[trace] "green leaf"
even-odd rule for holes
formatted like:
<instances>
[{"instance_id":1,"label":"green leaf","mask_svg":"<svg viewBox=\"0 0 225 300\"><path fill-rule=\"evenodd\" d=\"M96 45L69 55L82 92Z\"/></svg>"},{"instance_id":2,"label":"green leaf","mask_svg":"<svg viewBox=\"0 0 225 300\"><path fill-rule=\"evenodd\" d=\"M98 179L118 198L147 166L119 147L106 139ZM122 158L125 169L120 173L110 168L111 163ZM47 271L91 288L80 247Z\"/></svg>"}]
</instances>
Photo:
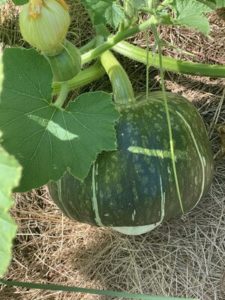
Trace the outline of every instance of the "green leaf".
<instances>
[{"instance_id":1,"label":"green leaf","mask_svg":"<svg viewBox=\"0 0 225 300\"><path fill-rule=\"evenodd\" d=\"M151 8L155 6L156 3L157 5L159 1L157 0L158 1L154 0L130 0L132 1L134 6L136 6L134 7L138 9L145 8Z\"/></svg>"},{"instance_id":2,"label":"green leaf","mask_svg":"<svg viewBox=\"0 0 225 300\"><path fill-rule=\"evenodd\" d=\"M72 286L59 285L50 283L44 283L46 284L41 283L27 282L22 282L10 280L0 280L0 284L3 284L12 287L12 286L25 288L30 289L36 289L52 291L57 291L75 293L91 294L96 295L103 295L107 296L107 299L117 298L143 300L196 300L200 300L196 298L189 298L185 297L185 298L165 296L154 296L142 294L137 294L125 292L108 290L100 290L88 288L84 288Z\"/></svg>"},{"instance_id":3,"label":"green leaf","mask_svg":"<svg viewBox=\"0 0 225 300\"><path fill-rule=\"evenodd\" d=\"M98 25L102 23L105 23L105 11L111 4L104 1L88 0L81 0L85 7L89 12L89 14L91 17L93 24Z\"/></svg>"},{"instance_id":4,"label":"green leaf","mask_svg":"<svg viewBox=\"0 0 225 300\"><path fill-rule=\"evenodd\" d=\"M225 7L225 0L197 0L197 1L202 3L206 5L212 9L213 10L220 8Z\"/></svg>"},{"instance_id":5,"label":"green leaf","mask_svg":"<svg viewBox=\"0 0 225 300\"><path fill-rule=\"evenodd\" d=\"M195 29L201 32L206 35L209 34L210 28L208 20L205 14L213 9L210 8L205 4L195 0L175 0L175 4L176 14L177 12L176 24L177 24L191 28Z\"/></svg>"},{"instance_id":6,"label":"green leaf","mask_svg":"<svg viewBox=\"0 0 225 300\"><path fill-rule=\"evenodd\" d=\"M11 196L12 189L18 185L21 173L21 168L15 158L11 156L0 146L0 263L0 278L4 275L8 267L11 260L11 252L13 239L16 234L16 229L17 227L10 215L9 210L13 203Z\"/></svg>"},{"instance_id":7,"label":"green leaf","mask_svg":"<svg viewBox=\"0 0 225 300\"><path fill-rule=\"evenodd\" d=\"M225 0L216 0L216 9L220 8L225 7Z\"/></svg>"},{"instance_id":8,"label":"green leaf","mask_svg":"<svg viewBox=\"0 0 225 300\"><path fill-rule=\"evenodd\" d=\"M125 17L124 14L123 8L118 4L115 2L113 2L112 6L108 7L105 12L105 16L108 24L115 28L118 28L119 25L124 18Z\"/></svg>"},{"instance_id":9,"label":"green leaf","mask_svg":"<svg viewBox=\"0 0 225 300\"><path fill-rule=\"evenodd\" d=\"M11 48L5 50L3 57L4 73L3 89L0 98L0 130L3 130L4 138L3 145L8 152L14 154L23 167L23 173L21 182L18 191L26 191L45 184L50 180L56 180L60 178L67 169L78 179L83 180L87 175L91 165L96 158L98 154L104 150L108 151L116 149L116 139L114 126L118 115L111 100L111 95L104 92L99 92L87 93L80 96L74 101L69 104L65 109L58 108L51 103L51 92L52 76L50 66L44 58L34 50L16 49Z\"/></svg>"},{"instance_id":10,"label":"green leaf","mask_svg":"<svg viewBox=\"0 0 225 300\"><path fill-rule=\"evenodd\" d=\"M105 14L106 9L112 6L113 0L104 0L100 1L96 0L81 0L82 3L89 12L90 18L91 16L92 22L96 25L98 25L102 23L106 23Z\"/></svg>"},{"instance_id":11,"label":"green leaf","mask_svg":"<svg viewBox=\"0 0 225 300\"><path fill-rule=\"evenodd\" d=\"M29 0L13 0L14 4L20 6L18 5L23 5L27 3L28 3Z\"/></svg>"},{"instance_id":12,"label":"green leaf","mask_svg":"<svg viewBox=\"0 0 225 300\"><path fill-rule=\"evenodd\" d=\"M81 0L81 1L87 10L88 10L94 25L104 24L108 24L112 26L113 27L117 28L121 22L122 20L123 22L124 16L123 7L116 2L118 1L110 0L100 0L102 1L94 0Z\"/></svg>"}]
</instances>

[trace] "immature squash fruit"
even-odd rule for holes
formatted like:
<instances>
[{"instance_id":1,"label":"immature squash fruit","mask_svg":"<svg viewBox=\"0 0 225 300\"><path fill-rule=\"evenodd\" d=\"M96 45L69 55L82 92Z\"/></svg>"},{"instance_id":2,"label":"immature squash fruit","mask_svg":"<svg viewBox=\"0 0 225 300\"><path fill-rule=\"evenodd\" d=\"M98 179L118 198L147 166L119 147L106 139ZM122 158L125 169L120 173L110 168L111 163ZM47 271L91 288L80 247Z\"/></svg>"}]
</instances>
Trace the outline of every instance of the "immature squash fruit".
<instances>
[{"instance_id":1,"label":"immature squash fruit","mask_svg":"<svg viewBox=\"0 0 225 300\"><path fill-rule=\"evenodd\" d=\"M78 221L100 226L106 226L123 233L132 235L145 233L155 228L165 220L179 216L195 207L211 184L213 173L213 158L211 148L203 121L194 106L184 98L167 92L167 96L173 136L176 172L179 190L177 189L176 178L173 168L165 107L162 92L154 92L149 94L149 100L142 96L135 103L119 106L120 118L116 127L117 133L118 150L101 154L93 165L87 178L82 183L67 172L58 182L50 182L49 187L50 194L55 202L67 216Z\"/></svg>"},{"instance_id":2,"label":"immature squash fruit","mask_svg":"<svg viewBox=\"0 0 225 300\"><path fill-rule=\"evenodd\" d=\"M70 18L67 5L63 0L30 0L27 4L23 5L23 7L19 17L20 30L23 37L30 45L36 48L46 55L55 55L59 53L63 50L63 43L65 39L68 29L70 22Z\"/></svg>"},{"instance_id":3,"label":"immature squash fruit","mask_svg":"<svg viewBox=\"0 0 225 300\"><path fill-rule=\"evenodd\" d=\"M65 40L63 46L64 47L62 51L58 54L54 56L46 56L47 59L51 67L53 75L53 80L56 81L66 81L71 79L77 75L80 72L81 68L81 56L78 48L75 47L72 43L67 40Z\"/></svg>"},{"instance_id":4,"label":"immature squash fruit","mask_svg":"<svg viewBox=\"0 0 225 300\"><path fill-rule=\"evenodd\" d=\"M19 17L20 27L21 33L24 39L31 45L40 51L47 59L51 67L54 81L66 81L71 79L77 75L81 68L81 58L79 50L71 43L65 39L68 29L70 23L70 19L67 6L64 0L30 0L29 4L24 5Z\"/></svg>"}]
</instances>

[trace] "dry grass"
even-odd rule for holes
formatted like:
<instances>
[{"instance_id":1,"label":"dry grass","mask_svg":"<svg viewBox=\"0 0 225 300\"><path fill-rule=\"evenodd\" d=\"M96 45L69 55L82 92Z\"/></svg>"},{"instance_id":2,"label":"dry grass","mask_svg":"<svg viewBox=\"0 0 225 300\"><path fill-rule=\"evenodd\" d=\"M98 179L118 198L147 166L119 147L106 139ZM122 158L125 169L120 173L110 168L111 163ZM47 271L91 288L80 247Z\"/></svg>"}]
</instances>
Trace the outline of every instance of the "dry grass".
<instances>
[{"instance_id":1,"label":"dry grass","mask_svg":"<svg viewBox=\"0 0 225 300\"><path fill-rule=\"evenodd\" d=\"M150 233L135 237L130 237L105 229L92 227L88 225L73 222L64 217L49 198L46 188L28 193L15 196L16 204L12 211L19 227L14 249L13 261L7 275L8 279L39 282L52 282L76 286L129 291L142 293L196 297L202 300L225 300L225 175L224 158L216 160L214 183L206 196L194 210L181 219L169 221ZM190 101L194 101L205 121L210 134L215 155L220 150L220 140L215 128L216 123L225 123L225 104L223 94L225 79L212 79L182 75L166 74L166 81L167 89L187 97ZM225 63L224 48L224 21L213 14L210 18L213 31L210 39L184 29L180 30L173 28L162 29L161 36L169 42L195 54L194 61ZM108 298L87 295L12 288L2 288L0 292L0 300L39 300L110 299ZM137 91L145 89L145 69L142 65L123 59L123 63L129 73ZM82 12L72 21L74 28L80 27L83 31L75 31L76 35L71 32L70 37L79 46L90 37L91 31L87 25L87 17ZM0 27L1 41L6 45L20 44L21 39L17 29L12 41L8 38L11 34L11 28L17 28L14 21L8 21L3 31ZM158 72L151 68L150 88L155 90L159 85ZM172 48L168 48L165 52L175 57L190 59L187 54L176 51ZM140 35L133 41L141 46L146 44L145 35ZM101 81L88 88L108 88L108 82ZM71 7L72 12L80 9L79 3Z\"/></svg>"}]
</instances>

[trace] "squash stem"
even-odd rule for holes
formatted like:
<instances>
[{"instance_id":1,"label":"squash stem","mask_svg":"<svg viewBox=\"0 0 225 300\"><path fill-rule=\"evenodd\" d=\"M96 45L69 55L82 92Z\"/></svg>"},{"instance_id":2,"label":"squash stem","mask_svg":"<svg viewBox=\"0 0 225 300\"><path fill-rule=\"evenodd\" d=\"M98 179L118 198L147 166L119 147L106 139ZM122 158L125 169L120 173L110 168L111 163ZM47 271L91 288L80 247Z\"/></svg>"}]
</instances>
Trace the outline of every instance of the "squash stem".
<instances>
[{"instance_id":1,"label":"squash stem","mask_svg":"<svg viewBox=\"0 0 225 300\"><path fill-rule=\"evenodd\" d=\"M163 70L178 73L194 75L201 76L205 76L219 78L225 78L225 65L217 65L197 63L179 60L166 56L162 56ZM160 65L159 56L155 55L150 51L148 60L147 62L146 55L146 49L143 49L137 46L132 45L127 42L123 41L115 45L111 48L116 52L135 61L145 64L147 64L159 69Z\"/></svg>"},{"instance_id":2,"label":"squash stem","mask_svg":"<svg viewBox=\"0 0 225 300\"><path fill-rule=\"evenodd\" d=\"M121 41L134 35L139 32L144 31L148 28L153 24L155 24L158 22L155 18L154 15L147 20L141 24L134 26L123 31L121 31L112 36L109 36L105 42L93 49L87 52L82 55L82 64L85 64L89 62L98 57L106 51L110 49L116 44Z\"/></svg>"},{"instance_id":3,"label":"squash stem","mask_svg":"<svg viewBox=\"0 0 225 300\"><path fill-rule=\"evenodd\" d=\"M67 82L63 82L61 86L61 88L58 96L56 100L53 104L55 106L59 108L62 108L65 101L67 97L69 92L69 88L68 87Z\"/></svg>"},{"instance_id":4,"label":"squash stem","mask_svg":"<svg viewBox=\"0 0 225 300\"><path fill-rule=\"evenodd\" d=\"M179 60L166 56L162 56L162 62L164 71L201 76L206 76L214 78L225 78L225 65L216 65L197 63ZM112 49L116 52L135 61L142 63L147 65L147 64L159 69L160 68L160 64L158 56L149 51L148 60L146 58L147 51L137 46L131 45L130 43L123 41L112 47ZM82 71L76 76L67 82L70 90L76 89L84 86L89 84L94 81L100 79L105 73L104 68L98 63ZM62 82L53 82L53 94L58 94L61 88Z\"/></svg>"},{"instance_id":5,"label":"squash stem","mask_svg":"<svg viewBox=\"0 0 225 300\"><path fill-rule=\"evenodd\" d=\"M86 69L81 71L78 75L71 79L72 80L67 81L67 83L69 90L80 88L91 83L96 80L100 79L105 73L105 72L104 68L99 64L101 63L97 63ZM60 82L53 82L53 86L52 84L53 90L53 95L57 94L60 92L62 84L64 83Z\"/></svg>"},{"instance_id":6,"label":"squash stem","mask_svg":"<svg viewBox=\"0 0 225 300\"><path fill-rule=\"evenodd\" d=\"M89 51L95 47L96 42L96 38L94 38L92 39L83 46L79 48L81 54L83 54L87 51Z\"/></svg>"},{"instance_id":7,"label":"squash stem","mask_svg":"<svg viewBox=\"0 0 225 300\"><path fill-rule=\"evenodd\" d=\"M107 51L100 56L100 60L105 70L108 75L112 85L114 100L117 104L125 104L135 102L135 98L133 90L132 85L126 72L119 62L115 57L110 51Z\"/></svg>"}]
</instances>

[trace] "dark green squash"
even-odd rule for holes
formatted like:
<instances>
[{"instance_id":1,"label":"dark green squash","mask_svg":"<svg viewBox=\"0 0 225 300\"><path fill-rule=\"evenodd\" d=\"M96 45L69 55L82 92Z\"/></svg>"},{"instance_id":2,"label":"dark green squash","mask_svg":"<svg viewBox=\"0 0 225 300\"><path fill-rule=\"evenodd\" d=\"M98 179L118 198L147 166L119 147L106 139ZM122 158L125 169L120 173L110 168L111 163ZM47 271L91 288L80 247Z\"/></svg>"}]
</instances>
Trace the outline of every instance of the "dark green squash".
<instances>
[{"instance_id":1,"label":"dark green squash","mask_svg":"<svg viewBox=\"0 0 225 300\"><path fill-rule=\"evenodd\" d=\"M179 194L176 185L170 150L170 145L166 115L162 92L152 92L147 101L143 95L134 104L123 106L117 106L120 112L120 119L116 127L117 133L118 151L102 153L92 167L88 176L83 183L77 180L67 172L60 181L49 183L49 190L52 197L55 202L67 216L78 221L100 226L107 226L126 234L140 234L152 230L164 221L174 217L179 216L195 207L210 185L213 174L213 159L210 145L204 124L199 114L194 106L184 98L173 94L167 93L174 142L176 171L178 180Z\"/></svg>"}]
</instances>

